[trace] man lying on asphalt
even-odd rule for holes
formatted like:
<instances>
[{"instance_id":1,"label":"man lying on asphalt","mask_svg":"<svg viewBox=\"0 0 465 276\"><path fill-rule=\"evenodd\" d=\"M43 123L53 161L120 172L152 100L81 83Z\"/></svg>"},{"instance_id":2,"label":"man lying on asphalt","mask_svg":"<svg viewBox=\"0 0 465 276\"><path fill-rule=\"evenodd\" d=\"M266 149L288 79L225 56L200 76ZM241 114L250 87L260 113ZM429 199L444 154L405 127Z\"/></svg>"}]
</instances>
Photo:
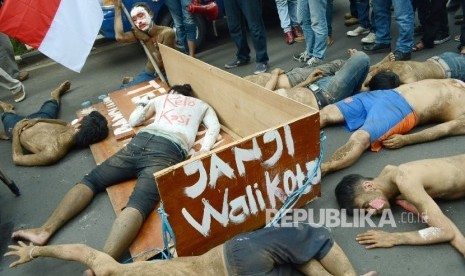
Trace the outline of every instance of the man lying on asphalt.
<instances>
[{"instance_id":1,"label":"man lying on asphalt","mask_svg":"<svg viewBox=\"0 0 465 276\"><path fill-rule=\"evenodd\" d=\"M69 90L71 85L67 80L51 93L51 98L43 104L39 111L26 116L21 116L15 113L14 108L11 104L0 102L1 119L5 130L5 134L0 133L0 138L7 140L11 139L13 146L13 161L16 165L27 166L43 166L55 163L65 156L74 146L85 147L102 140L106 138L108 133L107 121L104 116L96 111L91 112L90 114L79 119L78 123L73 125L68 122L57 119L60 105L60 99L63 94ZM23 148L30 152L30 154L24 153Z\"/></svg>"},{"instance_id":2,"label":"man lying on asphalt","mask_svg":"<svg viewBox=\"0 0 465 276\"><path fill-rule=\"evenodd\" d=\"M360 93L354 96L325 107L320 112L320 124L322 128L329 125L344 123L349 131L354 131L347 142L334 153L321 167L322 175L348 167L355 163L370 146L372 151L379 151L383 146L392 149L398 148L408 145L426 142L449 136L465 134L465 82L453 79L436 80L425 80L401 86L391 90L383 90ZM428 123L436 123L436 125L415 133L407 134L412 128Z\"/></svg>"},{"instance_id":3,"label":"man lying on asphalt","mask_svg":"<svg viewBox=\"0 0 465 276\"><path fill-rule=\"evenodd\" d=\"M263 228L252 232L240 234L225 243L218 246L199 256L181 257L160 261L144 261L127 264L120 264L107 254L81 244L73 244L41 246L27 245L22 242L18 245L9 245L10 251L4 256L16 256L20 258L11 264L10 268L26 263L38 257L51 257L66 260L78 261L86 265L97 275L266 275L302 275L337 275L346 276L357 275L346 255L333 239L325 227L314 227L307 224ZM372 271L364 275L368 276L376 276L376 272Z\"/></svg>"},{"instance_id":4,"label":"man lying on asphalt","mask_svg":"<svg viewBox=\"0 0 465 276\"><path fill-rule=\"evenodd\" d=\"M337 186L335 192L339 206L350 214L356 209L371 210L380 215L385 209L391 208L389 201L398 198L397 203L406 209L419 215L428 227L419 231L391 233L371 230L358 235L356 239L360 244L367 245L366 248L391 247L398 245L421 245L448 242L465 257L465 238L455 224L447 218L433 199L441 199L451 200L465 197L465 171L462 167L465 163L465 154L450 157L434 159L428 159L411 162L395 166L389 165L385 167L378 176L374 178L364 177L360 175L346 175Z\"/></svg>"},{"instance_id":5,"label":"man lying on asphalt","mask_svg":"<svg viewBox=\"0 0 465 276\"><path fill-rule=\"evenodd\" d=\"M116 218L106 242L103 251L114 258L119 258L130 245L137 235L144 221L153 210L160 198L155 180L154 173L185 160L190 149L194 144L199 125L203 122L207 129L200 151L196 154L201 154L211 149L217 139L220 129L220 125L215 112L207 103L190 96L192 91L190 85L173 86L168 93L146 102L140 102L138 107L130 114L129 124L134 127L142 124L147 120L155 116L154 122L144 127L121 149L102 163L97 166L67 193L52 214L40 228L19 230L13 233L11 238L28 240L37 245L43 245L67 222L87 207L97 193L103 192L108 187L130 179L137 179L135 187L126 206Z\"/></svg>"}]
</instances>

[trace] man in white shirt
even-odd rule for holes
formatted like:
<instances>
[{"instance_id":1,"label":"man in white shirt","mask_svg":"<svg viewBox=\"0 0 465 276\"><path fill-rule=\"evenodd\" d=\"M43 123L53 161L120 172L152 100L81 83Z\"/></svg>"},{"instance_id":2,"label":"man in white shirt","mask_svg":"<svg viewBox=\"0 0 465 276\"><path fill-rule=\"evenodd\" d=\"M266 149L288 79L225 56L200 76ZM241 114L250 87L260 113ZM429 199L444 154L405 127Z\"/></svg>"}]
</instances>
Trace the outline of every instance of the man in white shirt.
<instances>
[{"instance_id":1,"label":"man in white shirt","mask_svg":"<svg viewBox=\"0 0 465 276\"><path fill-rule=\"evenodd\" d=\"M215 142L220 130L220 125L215 112L207 103L190 96L191 89L190 85L173 86L168 94L156 98L146 103L140 103L131 115L129 121L132 126L140 125L155 114L154 122L141 129L136 136L132 138L130 142L107 160L95 168L67 193L58 206L46 222L40 228L20 230L13 233L11 238L28 240L37 245L44 245L54 233L68 221L89 205L95 194L104 191L108 187L129 179L137 178L137 182L127 204L115 221L105 244L103 251L117 260L129 246L137 235L145 219L154 209L156 204L160 199L155 179L153 174L186 159L188 151L194 144L199 125L203 122L207 129L200 153L210 150Z\"/></svg>"}]
</instances>

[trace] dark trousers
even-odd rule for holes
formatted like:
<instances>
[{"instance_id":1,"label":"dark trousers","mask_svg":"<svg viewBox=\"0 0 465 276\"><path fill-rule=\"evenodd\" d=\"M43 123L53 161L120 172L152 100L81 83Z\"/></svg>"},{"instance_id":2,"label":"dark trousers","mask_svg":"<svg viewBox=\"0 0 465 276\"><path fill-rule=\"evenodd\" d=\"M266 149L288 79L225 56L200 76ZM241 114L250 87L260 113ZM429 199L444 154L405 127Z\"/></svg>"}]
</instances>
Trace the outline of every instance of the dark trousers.
<instances>
[{"instance_id":1,"label":"dark trousers","mask_svg":"<svg viewBox=\"0 0 465 276\"><path fill-rule=\"evenodd\" d=\"M463 21L461 25L461 29L460 42L458 49L460 52L461 50L461 48L465 46L465 21ZM462 11L464 15L465 13L465 0L460 0L462 8Z\"/></svg>"},{"instance_id":2,"label":"dark trousers","mask_svg":"<svg viewBox=\"0 0 465 276\"><path fill-rule=\"evenodd\" d=\"M101 164L94 168L90 173L85 176L81 182L90 188L95 194L104 191L106 188L127 180L137 178L136 185L132 193L126 206L137 209L146 218L154 209L156 204L160 199L156 182L154 177L154 173L183 161L186 157L179 146L167 138L140 131L129 143Z\"/></svg>"},{"instance_id":3,"label":"dark trousers","mask_svg":"<svg viewBox=\"0 0 465 276\"><path fill-rule=\"evenodd\" d=\"M448 16L446 6L447 0L433 0L429 1L418 1L418 9L421 10L427 11L426 19L424 27L424 34L421 40L426 48L430 48L434 47L434 40L437 34L442 33L449 34L448 21Z\"/></svg>"},{"instance_id":4,"label":"dark trousers","mask_svg":"<svg viewBox=\"0 0 465 276\"><path fill-rule=\"evenodd\" d=\"M266 35L264 23L262 15L262 4L261 0L225 0L224 5L227 17L227 21L230 35L232 38L237 48L236 57L241 61L248 61L250 58L250 49L247 42L246 26L248 26L251 33L253 43L256 54L256 63L267 63L269 59L267 54Z\"/></svg>"},{"instance_id":5,"label":"dark trousers","mask_svg":"<svg viewBox=\"0 0 465 276\"><path fill-rule=\"evenodd\" d=\"M1 118L4 128L6 135L11 138L13 129L18 122L25 118L30 119L38 118L51 119L57 119L59 110L59 105L56 100L47 100L38 111L27 116L23 116L12 113L6 112L2 114Z\"/></svg>"}]
</instances>

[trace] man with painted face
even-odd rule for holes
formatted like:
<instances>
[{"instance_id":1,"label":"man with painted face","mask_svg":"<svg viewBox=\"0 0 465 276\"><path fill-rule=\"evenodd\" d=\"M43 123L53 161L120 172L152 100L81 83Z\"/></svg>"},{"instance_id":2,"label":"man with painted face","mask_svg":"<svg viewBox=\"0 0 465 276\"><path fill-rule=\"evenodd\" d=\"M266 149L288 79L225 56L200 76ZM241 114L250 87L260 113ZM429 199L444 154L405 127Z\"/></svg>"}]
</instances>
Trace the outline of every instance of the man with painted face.
<instances>
[{"instance_id":1,"label":"man with painted face","mask_svg":"<svg viewBox=\"0 0 465 276\"><path fill-rule=\"evenodd\" d=\"M441 199L451 200L465 197L465 171L462 166L465 162L465 154L450 157L415 161L395 166L389 165L385 167L377 177L373 178L364 177L360 175L346 175L337 186L335 191L337 200L341 209L347 209L348 214L352 214L353 209L363 209L373 211L377 214L381 214L384 209L390 208L389 200L397 198L397 203L406 209L419 215L428 227L419 231L392 233L370 230L357 236L356 240L367 248L390 247L398 245L421 245L448 242L465 257L465 238L455 224L447 218L433 199Z\"/></svg>"},{"instance_id":2,"label":"man with painted face","mask_svg":"<svg viewBox=\"0 0 465 276\"><path fill-rule=\"evenodd\" d=\"M60 97L69 90L71 85L70 81L66 81L51 93L51 99L43 103L39 111L25 116L21 116L15 113L14 108L11 104L0 101L0 107L1 119L6 133L0 133L0 138L7 140L11 139L13 146L13 161L16 165L25 166L41 166L50 165L57 162L62 158L75 146L82 148L102 140L106 138L108 134L107 119L95 110L88 115L79 119L80 123L72 124L62 120L57 119L60 105ZM27 155L23 150L23 148L31 153Z\"/></svg>"},{"instance_id":3,"label":"man with painted face","mask_svg":"<svg viewBox=\"0 0 465 276\"><path fill-rule=\"evenodd\" d=\"M128 121L132 128L141 125L150 118L155 117L154 122L142 128L122 149L97 166L89 173L66 194L53 213L40 228L20 230L13 233L11 238L28 240L37 245L43 245L68 221L87 207L97 193L103 192L109 187L130 179L137 179L135 187L126 206L116 218L106 242L103 251L114 258L119 258L130 245L137 235L144 221L153 210L160 199L154 173L183 161L187 158L187 154L194 144L199 125L203 123L207 128L200 151L195 154L201 154L211 149L216 141L220 130L220 125L215 112L211 106L199 99L190 96L192 91L190 84L173 86L168 93L150 100L144 99L139 102L137 107L131 114Z\"/></svg>"},{"instance_id":4,"label":"man with painted face","mask_svg":"<svg viewBox=\"0 0 465 276\"><path fill-rule=\"evenodd\" d=\"M168 27L155 25L152 19L153 13L148 5L142 2L135 3L131 9L130 14L135 26L131 32L124 32L122 18L122 0L115 0L115 14L114 27L116 40L120 42L126 42L131 43L141 39L149 51L153 56L160 71L164 74L164 68L162 58L158 48L158 43L174 48L176 39L174 30ZM135 78L129 77L124 77L122 88L131 86L154 79L157 75L153 65L149 60L146 65L145 69L137 76Z\"/></svg>"}]
</instances>

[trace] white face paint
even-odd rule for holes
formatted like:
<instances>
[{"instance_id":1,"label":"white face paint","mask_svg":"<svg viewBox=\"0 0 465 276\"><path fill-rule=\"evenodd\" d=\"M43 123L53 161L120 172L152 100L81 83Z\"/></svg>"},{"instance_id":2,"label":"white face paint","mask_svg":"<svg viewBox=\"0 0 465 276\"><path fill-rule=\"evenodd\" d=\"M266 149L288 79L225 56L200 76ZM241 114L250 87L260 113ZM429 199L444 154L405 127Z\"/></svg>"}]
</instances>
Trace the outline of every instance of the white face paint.
<instances>
[{"instance_id":1,"label":"white face paint","mask_svg":"<svg viewBox=\"0 0 465 276\"><path fill-rule=\"evenodd\" d=\"M137 6L131 10L131 16L134 23L137 28L143 31L145 31L149 30L153 23L153 22L150 15L145 8L141 7L142 6Z\"/></svg>"},{"instance_id":2,"label":"white face paint","mask_svg":"<svg viewBox=\"0 0 465 276\"><path fill-rule=\"evenodd\" d=\"M434 238L435 237L439 236L442 230L440 228L436 227L428 227L430 228L423 229L418 231L419 235L424 239L426 240L430 240Z\"/></svg>"}]
</instances>

